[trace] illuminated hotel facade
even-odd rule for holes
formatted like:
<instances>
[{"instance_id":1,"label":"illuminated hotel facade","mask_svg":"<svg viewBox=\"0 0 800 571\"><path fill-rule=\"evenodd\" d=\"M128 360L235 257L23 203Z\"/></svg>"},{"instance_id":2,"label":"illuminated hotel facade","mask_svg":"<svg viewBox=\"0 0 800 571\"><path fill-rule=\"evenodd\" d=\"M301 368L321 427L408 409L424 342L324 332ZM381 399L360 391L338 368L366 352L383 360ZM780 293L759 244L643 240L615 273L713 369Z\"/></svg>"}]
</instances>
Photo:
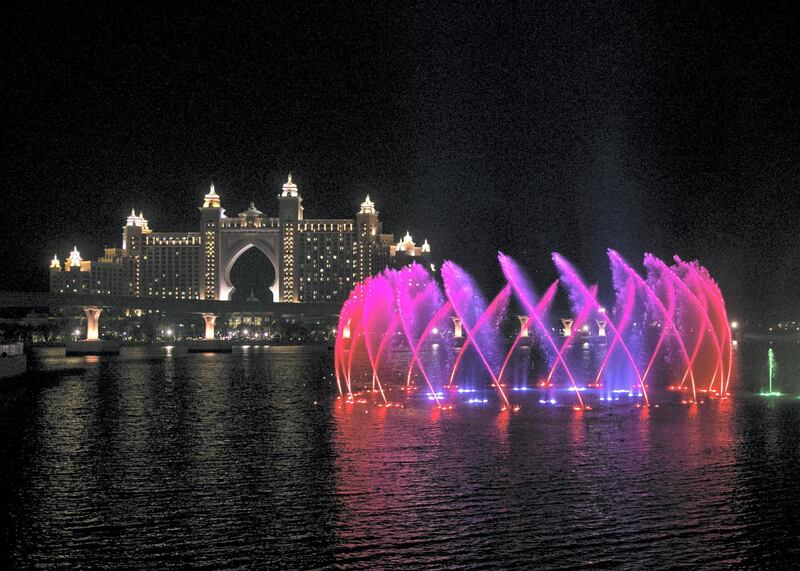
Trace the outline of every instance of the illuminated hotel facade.
<instances>
[{"instance_id":1,"label":"illuminated hotel facade","mask_svg":"<svg viewBox=\"0 0 800 571\"><path fill-rule=\"evenodd\" d=\"M199 231L179 232L156 232L150 229L144 216L132 211L123 228L121 248L105 248L103 256L93 261L83 260L76 247L61 264L56 255L50 265L50 291L56 293L93 293L142 297L229 300L235 288L231 280L231 270L241 254L254 247L268 258L275 270L275 280L269 287L274 302L320 302L345 300L354 284L388 266L395 267L415 261L430 265L430 247L426 239L419 247L408 233L397 243L393 235L384 233L374 204L368 196L353 219L304 219L301 195L290 174L278 197L278 217L268 217L253 205L234 217L227 217L213 185L205 196L200 211Z\"/></svg>"}]
</instances>

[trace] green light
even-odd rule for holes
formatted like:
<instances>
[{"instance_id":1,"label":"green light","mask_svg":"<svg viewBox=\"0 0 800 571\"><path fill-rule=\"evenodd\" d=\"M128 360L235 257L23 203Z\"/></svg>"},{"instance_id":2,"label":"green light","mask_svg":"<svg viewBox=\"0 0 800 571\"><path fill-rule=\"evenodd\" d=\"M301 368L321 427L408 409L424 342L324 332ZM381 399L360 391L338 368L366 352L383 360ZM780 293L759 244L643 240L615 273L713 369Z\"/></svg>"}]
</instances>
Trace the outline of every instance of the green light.
<instances>
[{"instance_id":1,"label":"green light","mask_svg":"<svg viewBox=\"0 0 800 571\"><path fill-rule=\"evenodd\" d=\"M768 353L768 358L769 380L769 392L773 394L773 382L774 374L776 366L775 361L774 352L772 348L769 348Z\"/></svg>"},{"instance_id":2,"label":"green light","mask_svg":"<svg viewBox=\"0 0 800 571\"><path fill-rule=\"evenodd\" d=\"M769 391L765 393L761 391L760 396L772 397L782 396L782 393L773 391L773 382L774 376L776 369L776 365L773 348L769 348L768 353L768 359Z\"/></svg>"}]
</instances>

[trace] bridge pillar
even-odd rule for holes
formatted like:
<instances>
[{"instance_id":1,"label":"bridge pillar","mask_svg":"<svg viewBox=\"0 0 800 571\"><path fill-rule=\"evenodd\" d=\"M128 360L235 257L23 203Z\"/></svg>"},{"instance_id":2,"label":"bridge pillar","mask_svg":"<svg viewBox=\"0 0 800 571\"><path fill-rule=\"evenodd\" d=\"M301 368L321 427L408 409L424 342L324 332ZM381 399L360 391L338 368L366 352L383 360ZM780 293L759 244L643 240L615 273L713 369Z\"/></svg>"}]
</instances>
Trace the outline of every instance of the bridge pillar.
<instances>
[{"instance_id":1,"label":"bridge pillar","mask_svg":"<svg viewBox=\"0 0 800 571\"><path fill-rule=\"evenodd\" d=\"M75 341L67 341L65 345L65 353L67 356L88 355L115 355L119 354L120 344L112 340L99 340L99 317L103 310L102 308L95 306L86 306L82 308L86 315L87 321L87 328L86 339Z\"/></svg>"},{"instance_id":2,"label":"bridge pillar","mask_svg":"<svg viewBox=\"0 0 800 571\"><path fill-rule=\"evenodd\" d=\"M83 307L87 320L87 328L86 341L97 341L99 338L99 317L103 309L95 306Z\"/></svg>"},{"instance_id":3,"label":"bridge pillar","mask_svg":"<svg viewBox=\"0 0 800 571\"><path fill-rule=\"evenodd\" d=\"M521 338L525 338L529 337L529 329L528 325L529 321L529 317L527 316L521 315L517 317L520 323L520 331L519 335Z\"/></svg>"},{"instance_id":4,"label":"bridge pillar","mask_svg":"<svg viewBox=\"0 0 800 571\"><path fill-rule=\"evenodd\" d=\"M208 313L203 313L202 316L204 320L205 324L205 340L213 340L215 337L215 322L217 318L217 315Z\"/></svg>"},{"instance_id":5,"label":"bridge pillar","mask_svg":"<svg viewBox=\"0 0 800 571\"><path fill-rule=\"evenodd\" d=\"M596 322L598 326L598 336L601 337L605 337L606 335L606 330L607 322L603 320L599 320Z\"/></svg>"},{"instance_id":6,"label":"bridge pillar","mask_svg":"<svg viewBox=\"0 0 800 571\"><path fill-rule=\"evenodd\" d=\"M462 320L456 317L451 317L454 324L454 337L457 339L462 339L463 337Z\"/></svg>"},{"instance_id":7,"label":"bridge pillar","mask_svg":"<svg viewBox=\"0 0 800 571\"><path fill-rule=\"evenodd\" d=\"M572 334L572 327L574 323L574 319L561 319L564 335L566 337L570 337Z\"/></svg>"}]
</instances>

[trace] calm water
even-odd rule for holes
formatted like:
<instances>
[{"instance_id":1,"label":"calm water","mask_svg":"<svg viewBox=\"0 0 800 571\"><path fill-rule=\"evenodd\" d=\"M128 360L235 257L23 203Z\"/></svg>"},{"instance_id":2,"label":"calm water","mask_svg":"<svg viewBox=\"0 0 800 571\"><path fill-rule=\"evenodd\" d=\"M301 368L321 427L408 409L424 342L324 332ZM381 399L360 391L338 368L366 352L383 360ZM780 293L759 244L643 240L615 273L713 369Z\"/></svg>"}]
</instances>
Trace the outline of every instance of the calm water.
<instances>
[{"instance_id":1,"label":"calm water","mask_svg":"<svg viewBox=\"0 0 800 571\"><path fill-rule=\"evenodd\" d=\"M304 349L250 349L227 355L164 355L163 350L131 348L118 357L63 358L63 350L42 350L32 364L39 371L23 383L5 383L0 389L0 563L3 567L260 568L495 568L664 568L676 566L794 568L800 559L800 399L766 399L746 395L694 408L667 406L646 410L626 408L578 413L568 408L529 406L509 417L489 408L462 407L444 414L426 408L384 409L336 405L329 352ZM745 345L740 350L741 386L753 390L766 380L766 345ZM800 394L800 344L782 344L775 349L784 388Z\"/></svg>"}]
</instances>

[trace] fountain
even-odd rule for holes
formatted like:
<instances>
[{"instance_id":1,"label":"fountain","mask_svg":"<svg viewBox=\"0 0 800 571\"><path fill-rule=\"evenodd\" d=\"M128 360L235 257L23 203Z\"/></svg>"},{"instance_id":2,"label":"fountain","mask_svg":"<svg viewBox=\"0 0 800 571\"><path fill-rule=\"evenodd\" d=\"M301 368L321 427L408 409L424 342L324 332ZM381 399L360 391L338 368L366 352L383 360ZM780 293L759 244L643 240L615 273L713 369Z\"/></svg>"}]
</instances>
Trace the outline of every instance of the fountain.
<instances>
[{"instance_id":1,"label":"fountain","mask_svg":"<svg viewBox=\"0 0 800 571\"><path fill-rule=\"evenodd\" d=\"M782 396L781 392L774 391L773 386L773 382L776 370L776 363L773 349L769 347L767 356L768 368L768 391L759 393L762 396L773 397Z\"/></svg>"},{"instance_id":2,"label":"fountain","mask_svg":"<svg viewBox=\"0 0 800 571\"><path fill-rule=\"evenodd\" d=\"M671 265L647 253L644 258L645 275L640 275L618 252L608 250L614 296L608 310L600 301L598 285L588 285L568 260L556 252L551 256L559 276L539 297L529 277L515 260L501 253L498 260L506 282L492 299L485 298L473 278L453 261L441 266L441 283L419 264L386 270L357 284L341 308L334 352L334 367L339 396L347 403L375 403L379 406L402 406L417 398L446 411L457 404L483 405L495 401L502 410L516 410L528 400L548 405L568 404L579 410L619 403L640 406L671 399L687 404L727 397L733 368L732 338L722 293L706 269L696 262L687 262L675 257ZM559 292L567 298L569 310L557 315L552 306ZM770 394L774 359L770 350Z\"/></svg>"}]
</instances>

